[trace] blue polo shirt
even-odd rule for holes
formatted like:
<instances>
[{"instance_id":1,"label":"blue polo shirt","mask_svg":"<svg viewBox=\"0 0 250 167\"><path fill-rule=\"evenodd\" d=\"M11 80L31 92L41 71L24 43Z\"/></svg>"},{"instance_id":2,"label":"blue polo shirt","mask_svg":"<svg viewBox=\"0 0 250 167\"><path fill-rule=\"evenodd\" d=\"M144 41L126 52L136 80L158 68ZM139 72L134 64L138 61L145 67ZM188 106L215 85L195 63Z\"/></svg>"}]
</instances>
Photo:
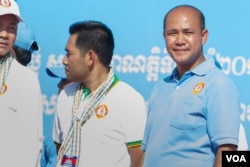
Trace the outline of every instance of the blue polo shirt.
<instances>
[{"instance_id":1,"label":"blue polo shirt","mask_svg":"<svg viewBox=\"0 0 250 167\"><path fill-rule=\"evenodd\" d=\"M142 148L145 152L145 167L184 167L188 166L197 167L212 167L214 162L218 145L231 144L237 145L239 132L240 120L240 106L237 89L231 79L222 71L215 66L213 59L209 59L190 71L185 73L179 81L176 68L171 75L160 81L155 86L148 102L149 111Z\"/></svg>"}]
</instances>

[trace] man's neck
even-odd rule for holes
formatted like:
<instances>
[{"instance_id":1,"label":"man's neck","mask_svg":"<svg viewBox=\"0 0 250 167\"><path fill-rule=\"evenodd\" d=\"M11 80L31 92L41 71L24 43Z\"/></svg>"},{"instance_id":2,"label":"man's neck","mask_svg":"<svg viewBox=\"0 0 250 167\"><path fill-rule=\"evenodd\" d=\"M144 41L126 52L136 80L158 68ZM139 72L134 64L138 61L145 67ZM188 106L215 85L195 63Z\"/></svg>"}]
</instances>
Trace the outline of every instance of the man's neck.
<instances>
[{"instance_id":1,"label":"man's neck","mask_svg":"<svg viewBox=\"0 0 250 167\"><path fill-rule=\"evenodd\" d=\"M97 70L90 72L93 73L89 75L91 75L87 82L82 83L91 91L89 92L91 92L95 91L104 81L105 83L106 78L107 79L109 72L110 69L104 69L98 70L97 68Z\"/></svg>"}]
</instances>

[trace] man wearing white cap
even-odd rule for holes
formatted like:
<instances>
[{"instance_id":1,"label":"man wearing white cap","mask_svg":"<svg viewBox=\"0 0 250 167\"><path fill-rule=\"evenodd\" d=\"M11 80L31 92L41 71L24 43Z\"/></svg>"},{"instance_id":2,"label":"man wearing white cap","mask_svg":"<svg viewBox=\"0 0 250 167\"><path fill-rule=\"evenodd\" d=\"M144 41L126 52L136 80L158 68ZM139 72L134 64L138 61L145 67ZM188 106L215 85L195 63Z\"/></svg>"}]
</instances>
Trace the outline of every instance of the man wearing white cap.
<instances>
[{"instance_id":1,"label":"man wearing white cap","mask_svg":"<svg viewBox=\"0 0 250 167\"><path fill-rule=\"evenodd\" d=\"M18 7L15 1L11 0L0 0L0 130L1 134L0 143L0 162L1 166L16 167L18 166L23 167L35 167L39 165L39 161L42 144L43 129L42 124L42 106L41 93L39 81L36 75L33 71L17 62L14 57L12 50L16 38L18 22L22 21Z\"/></svg>"}]
</instances>

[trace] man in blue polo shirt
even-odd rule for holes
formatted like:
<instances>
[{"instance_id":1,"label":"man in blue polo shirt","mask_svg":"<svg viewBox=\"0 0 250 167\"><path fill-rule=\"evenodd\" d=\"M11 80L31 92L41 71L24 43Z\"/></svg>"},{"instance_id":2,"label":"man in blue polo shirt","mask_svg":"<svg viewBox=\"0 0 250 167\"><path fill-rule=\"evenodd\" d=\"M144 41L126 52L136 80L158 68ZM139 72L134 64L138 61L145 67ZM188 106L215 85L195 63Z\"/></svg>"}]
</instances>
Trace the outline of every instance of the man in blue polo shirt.
<instances>
[{"instance_id":1,"label":"man in blue polo shirt","mask_svg":"<svg viewBox=\"0 0 250 167\"><path fill-rule=\"evenodd\" d=\"M167 166L172 167L184 167L188 166L197 167L216 167L221 166L222 154L222 150L237 150L240 121L239 100L238 93L234 84L230 78L218 68L217 68L213 59L206 59L203 53L203 47L208 37L208 31L205 27L205 21L204 16L200 10L192 6L182 5L172 9L165 15L164 22L164 37L167 49L169 54L175 62L176 66L171 75L163 79L155 86L148 102L149 111L142 148L145 152L145 167L163 167Z\"/></svg>"}]
</instances>

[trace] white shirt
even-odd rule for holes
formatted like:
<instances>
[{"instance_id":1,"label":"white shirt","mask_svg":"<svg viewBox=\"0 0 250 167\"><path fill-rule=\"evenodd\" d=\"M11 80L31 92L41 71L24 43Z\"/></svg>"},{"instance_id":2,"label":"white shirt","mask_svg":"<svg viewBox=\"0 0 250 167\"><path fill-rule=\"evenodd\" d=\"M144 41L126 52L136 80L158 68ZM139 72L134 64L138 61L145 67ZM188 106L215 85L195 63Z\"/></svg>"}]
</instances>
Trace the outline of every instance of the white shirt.
<instances>
[{"instance_id":1,"label":"white shirt","mask_svg":"<svg viewBox=\"0 0 250 167\"><path fill-rule=\"evenodd\" d=\"M92 167L100 166L111 167L130 167L130 158L127 147L127 144L131 142L142 141L146 117L146 105L142 96L130 86L123 82L119 81L107 94L98 106L99 108L86 123L86 124L82 126L81 145L81 157L79 166ZM61 143L65 139L71 122L72 114L72 107L76 88L76 84L72 84L62 91L58 98L58 103L55 118L53 137L56 142ZM80 104L79 110L83 110L84 105Z\"/></svg>"},{"instance_id":2,"label":"white shirt","mask_svg":"<svg viewBox=\"0 0 250 167\"><path fill-rule=\"evenodd\" d=\"M16 167L20 166L23 167L33 167L38 166L42 144L43 129L42 124L42 106L40 86L38 79L35 73L26 67L25 67L20 64L15 60L13 60L6 82L7 90L4 94L0 95L0 130L1 134L0 143L0 162L1 166Z\"/></svg>"}]
</instances>

